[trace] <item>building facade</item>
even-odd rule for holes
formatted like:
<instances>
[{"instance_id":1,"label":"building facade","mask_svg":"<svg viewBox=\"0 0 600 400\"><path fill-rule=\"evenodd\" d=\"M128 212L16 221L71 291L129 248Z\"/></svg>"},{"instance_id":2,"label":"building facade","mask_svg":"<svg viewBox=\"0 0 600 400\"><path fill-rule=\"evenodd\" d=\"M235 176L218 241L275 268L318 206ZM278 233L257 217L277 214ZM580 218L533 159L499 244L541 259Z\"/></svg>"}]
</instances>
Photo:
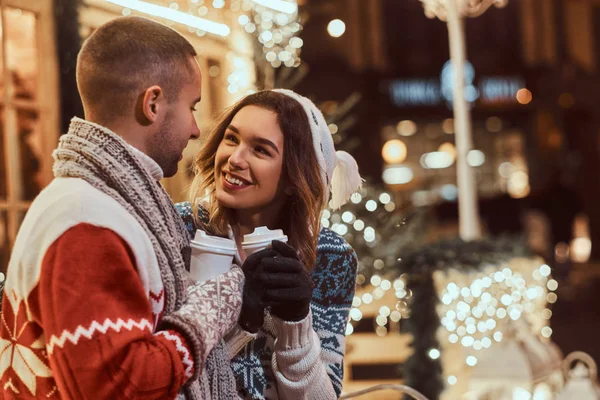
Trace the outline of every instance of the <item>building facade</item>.
<instances>
[{"instance_id":1,"label":"building facade","mask_svg":"<svg viewBox=\"0 0 600 400\"><path fill-rule=\"evenodd\" d=\"M59 0L1 0L0 7L2 13L0 58L2 69L2 84L0 88L0 273L5 271L17 231L32 200L52 179L52 152L66 127L61 127L61 82L62 74L75 74L74 68L61 67L59 60L63 59L57 41L59 24L74 22L62 20L62 16L57 13ZM213 117L237 99L255 87L254 38L237 22L240 12L227 8L197 2L188 6L195 7L196 14L231 27L231 32L226 38L163 19L157 19L175 28L192 43L198 52L198 60L203 72L203 87L202 100L196 115L201 131L207 132ZM102 0L86 0L79 3L77 27L82 41L102 24L122 15L152 16ZM201 141L194 141L186 149L176 177L163 180L165 187L176 201L184 200L186 189L191 179L189 168ZM174 2L155 0L153 4L167 7Z\"/></svg>"}]
</instances>

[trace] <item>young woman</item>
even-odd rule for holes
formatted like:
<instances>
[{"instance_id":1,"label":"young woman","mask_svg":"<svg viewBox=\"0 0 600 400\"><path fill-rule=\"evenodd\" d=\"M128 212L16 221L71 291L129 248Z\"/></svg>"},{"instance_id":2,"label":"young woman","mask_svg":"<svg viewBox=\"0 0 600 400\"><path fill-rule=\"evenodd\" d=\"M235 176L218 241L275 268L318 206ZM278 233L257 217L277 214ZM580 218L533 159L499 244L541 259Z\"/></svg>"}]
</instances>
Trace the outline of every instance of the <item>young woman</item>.
<instances>
[{"instance_id":1,"label":"young woman","mask_svg":"<svg viewBox=\"0 0 600 400\"><path fill-rule=\"evenodd\" d=\"M357 262L353 249L336 233L319 225L321 212L328 202L331 190L331 205L338 209L362 183L355 160L349 154L335 151L330 132L322 114L311 101L289 90L260 91L245 97L224 114L217 126L206 140L195 164L196 174L191 190L191 202L177 205L191 234L199 227L217 235L227 236L235 240L238 246L238 258L246 277L240 325L225 337L239 396L249 399L334 399L341 394L346 324L354 293ZM288 243L274 241L271 248L246 257L241 245L244 236L260 226L283 230L288 237Z\"/></svg>"}]
</instances>

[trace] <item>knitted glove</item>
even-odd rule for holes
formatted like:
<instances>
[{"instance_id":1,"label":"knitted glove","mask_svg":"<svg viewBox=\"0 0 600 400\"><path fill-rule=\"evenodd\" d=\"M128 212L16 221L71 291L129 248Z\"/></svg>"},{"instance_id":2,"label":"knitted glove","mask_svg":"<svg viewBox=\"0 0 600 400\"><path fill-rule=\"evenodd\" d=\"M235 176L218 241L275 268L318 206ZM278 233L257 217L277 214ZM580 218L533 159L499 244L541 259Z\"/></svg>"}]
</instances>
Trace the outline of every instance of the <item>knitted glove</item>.
<instances>
[{"instance_id":1,"label":"knitted glove","mask_svg":"<svg viewBox=\"0 0 600 400\"><path fill-rule=\"evenodd\" d=\"M202 370L209 353L221 338L236 325L240 312L242 300L242 287L244 283L244 276L239 266L233 265L229 271L210 280L197 283L187 288L187 299L184 305L178 310L162 319L160 330L173 328L183 334L192 346L196 375Z\"/></svg>"},{"instance_id":2,"label":"knitted glove","mask_svg":"<svg viewBox=\"0 0 600 400\"><path fill-rule=\"evenodd\" d=\"M264 290L263 300L265 305L270 307L272 315L276 316L285 321L300 321L308 315L312 293L312 281L308 272L298 257L295 250L284 242L274 240L271 247L280 254L276 256L263 259L261 264L262 270L258 273L258 277Z\"/></svg>"},{"instance_id":3,"label":"knitted glove","mask_svg":"<svg viewBox=\"0 0 600 400\"><path fill-rule=\"evenodd\" d=\"M275 250L269 248L257 252L250 255L245 261L242 267L245 277L245 283L243 288L241 314L240 313L239 323L242 328L248 332L255 333L261 328L264 322L264 312L265 308L262 301L262 289L260 283L257 279L257 274L262 270L261 263L265 258L274 256L278 254Z\"/></svg>"}]
</instances>

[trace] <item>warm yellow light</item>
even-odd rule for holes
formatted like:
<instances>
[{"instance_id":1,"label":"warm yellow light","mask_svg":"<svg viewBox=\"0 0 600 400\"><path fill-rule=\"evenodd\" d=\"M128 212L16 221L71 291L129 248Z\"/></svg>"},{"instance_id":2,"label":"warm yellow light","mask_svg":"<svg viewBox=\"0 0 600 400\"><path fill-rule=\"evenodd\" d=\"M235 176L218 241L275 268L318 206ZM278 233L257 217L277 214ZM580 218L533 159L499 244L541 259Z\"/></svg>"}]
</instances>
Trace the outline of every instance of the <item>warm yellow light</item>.
<instances>
[{"instance_id":1,"label":"warm yellow light","mask_svg":"<svg viewBox=\"0 0 600 400\"><path fill-rule=\"evenodd\" d=\"M449 142L444 142L446 143L441 144L438 150L438 151L447 153L447 154L451 155L452 159L452 160L456 160L457 153L454 144L453 144Z\"/></svg>"},{"instance_id":2,"label":"warm yellow light","mask_svg":"<svg viewBox=\"0 0 600 400\"><path fill-rule=\"evenodd\" d=\"M385 143L382 150L382 156L385 162L389 164L395 164L402 163L406 159L407 151L406 145L400 140L394 139L395 140L390 140Z\"/></svg>"},{"instance_id":3,"label":"warm yellow light","mask_svg":"<svg viewBox=\"0 0 600 400\"><path fill-rule=\"evenodd\" d=\"M571 241L570 249L570 253L572 261L582 263L586 262L589 260L591 253L592 243L589 237L578 237Z\"/></svg>"},{"instance_id":4,"label":"warm yellow light","mask_svg":"<svg viewBox=\"0 0 600 400\"><path fill-rule=\"evenodd\" d=\"M295 14L298 10L297 4L294 2L289 2L281 0L251 0L255 3L274 10L290 14Z\"/></svg>"},{"instance_id":5,"label":"warm yellow light","mask_svg":"<svg viewBox=\"0 0 600 400\"><path fill-rule=\"evenodd\" d=\"M330 21L327 28L328 32L332 37L337 38L341 36L345 33L346 28L345 24L342 20L338 19L333 19L335 20Z\"/></svg>"},{"instance_id":6,"label":"warm yellow light","mask_svg":"<svg viewBox=\"0 0 600 400\"><path fill-rule=\"evenodd\" d=\"M409 182L414 178L414 174L409 166L401 165L394 165L389 167L388 167L383 171L382 178L384 182L389 185L398 185L405 184ZM391 202L385 205L385 209L390 212L395 209L395 204Z\"/></svg>"},{"instance_id":7,"label":"warm yellow light","mask_svg":"<svg viewBox=\"0 0 600 400\"><path fill-rule=\"evenodd\" d=\"M518 170L518 171L512 173L508 180L508 192L511 197L516 198L522 198L527 196L530 192L529 178L527 174L523 171Z\"/></svg>"},{"instance_id":8,"label":"warm yellow light","mask_svg":"<svg viewBox=\"0 0 600 400\"><path fill-rule=\"evenodd\" d=\"M383 337L387 335L388 331L386 327L384 326L378 326L376 329L376 334L381 337Z\"/></svg>"},{"instance_id":9,"label":"warm yellow light","mask_svg":"<svg viewBox=\"0 0 600 400\"><path fill-rule=\"evenodd\" d=\"M453 134L454 132L454 120L451 118L447 118L449 119L445 119L442 124L442 129L444 133L449 134Z\"/></svg>"},{"instance_id":10,"label":"warm yellow light","mask_svg":"<svg viewBox=\"0 0 600 400\"><path fill-rule=\"evenodd\" d=\"M531 91L525 88L522 88L517 91L516 98L519 103L524 105L529 104L532 100L532 95Z\"/></svg>"},{"instance_id":11,"label":"warm yellow light","mask_svg":"<svg viewBox=\"0 0 600 400\"><path fill-rule=\"evenodd\" d=\"M178 11L174 9L153 4L137 0L105 0L108 2L115 4L150 15L180 23L198 29L221 36L226 37L230 34L230 29L227 25L200 18L184 12Z\"/></svg>"},{"instance_id":12,"label":"warm yellow light","mask_svg":"<svg viewBox=\"0 0 600 400\"><path fill-rule=\"evenodd\" d=\"M545 326L541 331L543 337L544 336L546 338L550 338L550 337L552 334L552 330L549 326Z\"/></svg>"},{"instance_id":13,"label":"warm yellow light","mask_svg":"<svg viewBox=\"0 0 600 400\"><path fill-rule=\"evenodd\" d=\"M402 120L397 124L396 129L397 133L402 136L410 136L414 135L417 131L417 125L414 121L410 120Z\"/></svg>"}]
</instances>

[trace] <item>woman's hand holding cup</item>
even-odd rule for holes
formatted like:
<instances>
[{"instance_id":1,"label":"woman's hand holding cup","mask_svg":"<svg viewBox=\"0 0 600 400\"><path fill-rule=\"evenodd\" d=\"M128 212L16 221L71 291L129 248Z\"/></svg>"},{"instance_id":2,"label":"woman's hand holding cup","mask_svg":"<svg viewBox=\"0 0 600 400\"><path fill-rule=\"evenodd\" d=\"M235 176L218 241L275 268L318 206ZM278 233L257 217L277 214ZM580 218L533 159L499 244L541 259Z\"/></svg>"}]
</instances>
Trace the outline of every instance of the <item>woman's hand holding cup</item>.
<instances>
[{"instance_id":1,"label":"woman's hand holding cup","mask_svg":"<svg viewBox=\"0 0 600 400\"><path fill-rule=\"evenodd\" d=\"M262 269L261 264L264 259L276 256L277 252L269 247L249 255L244 262L242 267L245 277L245 282L242 297L242 306L239 321L240 326L245 330L252 333L256 333L264 323L264 313L265 307L262 300L262 296L263 292L261 283L258 276Z\"/></svg>"},{"instance_id":2,"label":"woman's hand holding cup","mask_svg":"<svg viewBox=\"0 0 600 400\"><path fill-rule=\"evenodd\" d=\"M280 230L272 231L264 227L259 227L251 234L244 237L243 247L249 255L242 266L245 276L245 284L243 294L243 302L240 320L240 325L249 332L257 332L264 322L264 312L266 308L270 308L271 314L287 321L300 321L308 315L312 293L312 281L308 272L298 257L295 249L285 243L287 237Z\"/></svg>"},{"instance_id":3,"label":"woman's hand holding cup","mask_svg":"<svg viewBox=\"0 0 600 400\"><path fill-rule=\"evenodd\" d=\"M299 259L295 249L283 242L275 240L272 243L272 249L278 253L274 257L265 257L262 261L258 279L264 291L263 298L264 305L270 308L271 314L285 321L300 321L308 315L312 293L313 284L309 273Z\"/></svg>"}]
</instances>

